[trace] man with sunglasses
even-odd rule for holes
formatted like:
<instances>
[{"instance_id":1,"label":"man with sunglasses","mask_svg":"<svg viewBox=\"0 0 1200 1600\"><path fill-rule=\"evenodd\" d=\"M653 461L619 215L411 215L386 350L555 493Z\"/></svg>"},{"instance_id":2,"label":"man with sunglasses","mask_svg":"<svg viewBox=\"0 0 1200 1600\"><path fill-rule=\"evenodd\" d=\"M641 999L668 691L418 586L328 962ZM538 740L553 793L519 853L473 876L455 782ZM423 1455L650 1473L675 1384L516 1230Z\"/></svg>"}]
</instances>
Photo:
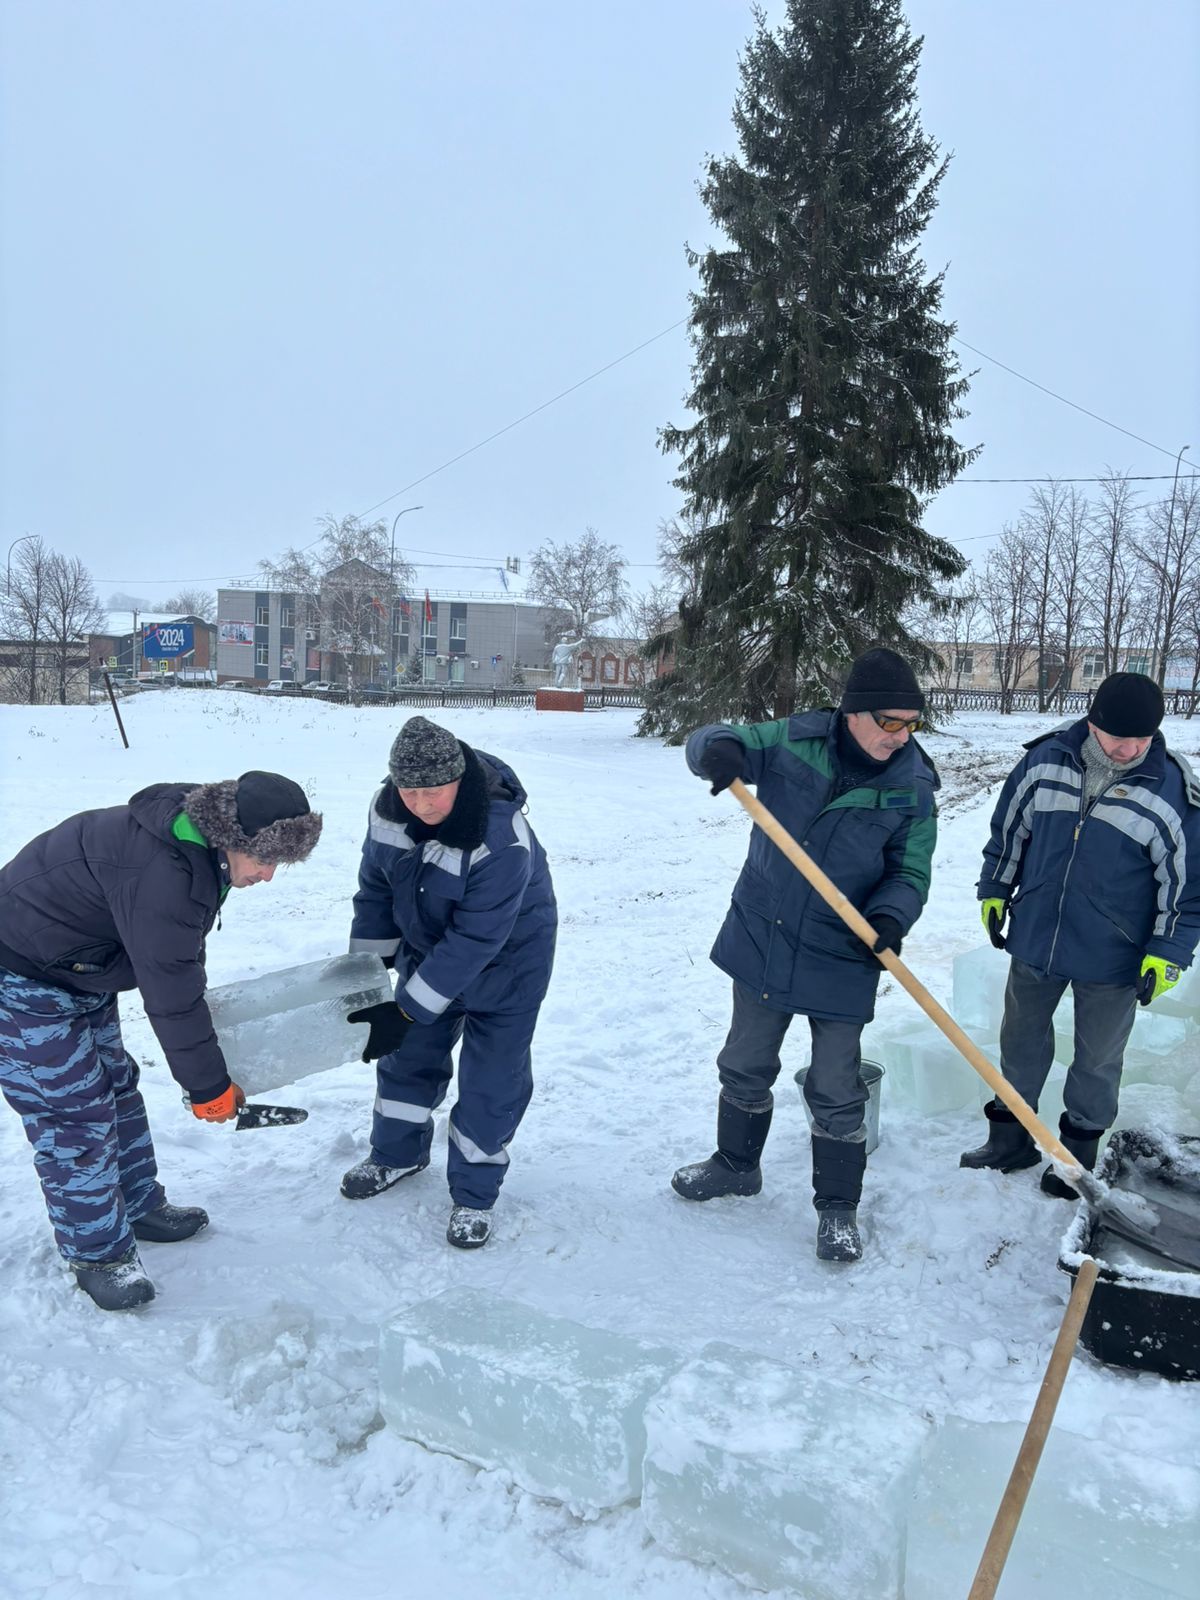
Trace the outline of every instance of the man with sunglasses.
<instances>
[{"instance_id":1,"label":"man with sunglasses","mask_svg":"<svg viewBox=\"0 0 1200 1600\"><path fill-rule=\"evenodd\" d=\"M864 1115L868 1095L860 1074L860 1035L873 1013L880 963L757 828L710 959L733 979L733 1022L717 1061L720 1083L716 1152L707 1160L680 1168L671 1179L674 1190L689 1201L758 1194L763 1184L759 1162L773 1115L772 1087L781 1067L780 1048L794 1014L809 1018L813 1057L803 1090L813 1120L812 1181L818 1219L817 1256L826 1261L853 1262L863 1254L857 1214L866 1162ZM936 834L936 770L912 737L922 726L924 696L908 663L891 650L876 647L853 662L839 709L825 708L751 726L709 725L692 733L685 751L690 768L718 794L736 778L757 787L758 796L876 929L875 952L900 949L902 938L919 916L927 896Z\"/></svg>"}]
</instances>

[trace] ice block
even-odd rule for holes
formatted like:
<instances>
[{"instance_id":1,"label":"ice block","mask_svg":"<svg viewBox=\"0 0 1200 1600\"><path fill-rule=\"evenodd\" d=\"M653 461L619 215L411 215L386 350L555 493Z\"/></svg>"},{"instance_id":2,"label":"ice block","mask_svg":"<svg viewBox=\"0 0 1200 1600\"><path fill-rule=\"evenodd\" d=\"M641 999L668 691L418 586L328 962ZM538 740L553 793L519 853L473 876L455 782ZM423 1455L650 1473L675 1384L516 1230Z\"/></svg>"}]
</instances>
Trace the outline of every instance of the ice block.
<instances>
[{"instance_id":1,"label":"ice block","mask_svg":"<svg viewBox=\"0 0 1200 1600\"><path fill-rule=\"evenodd\" d=\"M681 1369L649 1403L642 1510L650 1534L671 1553L712 1562L753 1587L794 1592L808 1600L898 1600L903 1592L905 1522L930 1426L919 1415L862 1386L845 1387L728 1345L712 1344Z\"/></svg>"},{"instance_id":2,"label":"ice block","mask_svg":"<svg viewBox=\"0 0 1200 1600\"><path fill-rule=\"evenodd\" d=\"M643 1415L647 1400L679 1364L679 1357L669 1350L539 1312L523 1304L479 1290L454 1289L412 1306L395 1316L382 1330L380 1372L381 1409L389 1426L408 1439L485 1466L503 1467L521 1487L588 1515L639 1498L645 1439Z\"/></svg>"},{"instance_id":3,"label":"ice block","mask_svg":"<svg viewBox=\"0 0 1200 1600\"><path fill-rule=\"evenodd\" d=\"M1075 1435L1056 1425L1050 1433L998 1589L999 1600L1061 1600L1068 1594L1085 1595L1091 1600L1195 1600L1200 1562L1200 1469L1133 1453L1126 1446ZM909 1522L905 1600L934 1600L967 1594L1024 1434L1024 1423L970 1423L953 1418L939 1429L917 1489Z\"/></svg>"},{"instance_id":4,"label":"ice block","mask_svg":"<svg viewBox=\"0 0 1200 1600\"><path fill-rule=\"evenodd\" d=\"M374 954L343 955L287 968L210 989L206 998L229 1074L251 1097L360 1058L370 1032L366 1024L348 1025L345 1019L349 1012L393 998L391 978L380 957Z\"/></svg>"}]
</instances>

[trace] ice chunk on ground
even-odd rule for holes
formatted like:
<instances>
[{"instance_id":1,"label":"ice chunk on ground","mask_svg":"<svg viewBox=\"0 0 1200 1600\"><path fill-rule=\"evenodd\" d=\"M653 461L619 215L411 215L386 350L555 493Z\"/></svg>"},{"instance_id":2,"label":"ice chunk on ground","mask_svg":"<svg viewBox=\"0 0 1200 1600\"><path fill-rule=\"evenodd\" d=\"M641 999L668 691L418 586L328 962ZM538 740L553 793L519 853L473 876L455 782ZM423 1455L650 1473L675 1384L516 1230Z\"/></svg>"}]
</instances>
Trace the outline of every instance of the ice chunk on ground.
<instances>
[{"instance_id":1,"label":"ice chunk on ground","mask_svg":"<svg viewBox=\"0 0 1200 1600\"><path fill-rule=\"evenodd\" d=\"M1003 1015L1004 995L1009 969L1009 960L989 943L954 958L952 984L953 1002L950 1009L961 1027L980 1030L991 1035L998 1034Z\"/></svg>"},{"instance_id":2,"label":"ice chunk on ground","mask_svg":"<svg viewBox=\"0 0 1200 1600\"><path fill-rule=\"evenodd\" d=\"M988 1095L982 1079L954 1044L930 1021L922 1016L914 1019L905 1037L894 1036L888 1040L888 1053L877 1055L887 1072L883 1084L884 1102L931 1115L979 1105ZM998 1045L994 1037L978 1035L971 1029L964 1029L993 1064L998 1066Z\"/></svg>"},{"instance_id":3,"label":"ice chunk on ground","mask_svg":"<svg viewBox=\"0 0 1200 1600\"><path fill-rule=\"evenodd\" d=\"M920 1417L881 1395L835 1384L728 1345L711 1344L674 1376L647 1406L643 1514L651 1536L674 1554L712 1562L757 1588L793 1590L810 1600L897 1599L903 1593L904 1525L929 1427Z\"/></svg>"},{"instance_id":4,"label":"ice chunk on ground","mask_svg":"<svg viewBox=\"0 0 1200 1600\"><path fill-rule=\"evenodd\" d=\"M588 1514L639 1498L645 1435L643 1415L647 1400L680 1363L677 1353L557 1317L483 1291L455 1288L400 1312L382 1330L380 1376L381 1408L388 1425L406 1438L482 1465L505 1468L522 1488Z\"/></svg>"},{"instance_id":5,"label":"ice chunk on ground","mask_svg":"<svg viewBox=\"0 0 1200 1600\"><path fill-rule=\"evenodd\" d=\"M1088 1600L1194 1600L1200 1563L1200 1470L1141 1455L1055 1427L1051 1432L1018 1527L998 1591L1001 1600L1056 1600L1080 1590L1080 1574L1086 1567ZM1023 1423L972 1424L954 1418L939 1429L918 1486L909 1523L905 1600L935 1600L968 1592L1024 1434Z\"/></svg>"},{"instance_id":6,"label":"ice chunk on ground","mask_svg":"<svg viewBox=\"0 0 1200 1600\"><path fill-rule=\"evenodd\" d=\"M366 1024L347 1025L348 1012L393 998L391 977L378 954L353 954L299 965L210 989L206 997L229 1074L250 1096L273 1090L309 1075L338 1067L360 1057L370 1031Z\"/></svg>"}]
</instances>

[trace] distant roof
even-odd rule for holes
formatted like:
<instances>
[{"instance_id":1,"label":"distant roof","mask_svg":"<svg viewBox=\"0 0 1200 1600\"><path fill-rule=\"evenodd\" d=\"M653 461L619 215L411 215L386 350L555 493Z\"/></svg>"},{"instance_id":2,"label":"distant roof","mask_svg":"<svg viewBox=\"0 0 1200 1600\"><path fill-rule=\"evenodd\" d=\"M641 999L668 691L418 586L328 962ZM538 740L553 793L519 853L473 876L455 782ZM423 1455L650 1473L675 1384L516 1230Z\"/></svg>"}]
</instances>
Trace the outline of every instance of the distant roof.
<instances>
[{"instance_id":1,"label":"distant roof","mask_svg":"<svg viewBox=\"0 0 1200 1600\"><path fill-rule=\"evenodd\" d=\"M112 611L107 614L107 619L103 627L95 631L106 636L121 637L132 634L135 630L135 614L137 619L136 625L139 630L148 625L177 622L189 619L189 614L174 612L140 611Z\"/></svg>"},{"instance_id":2,"label":"distant roof","mask_svg":"<svg viewBox=\"0 0 1200 1600\"><path fill-rule=\"evenodd\" d=\"M469 598L534 604L525 597L527 574L510 572L501 566L471 565L430 565L414 566L416 580L413 585L414 594L421 597L428 588L431 598L442 599Z\"/></svg>"}]
</instances>

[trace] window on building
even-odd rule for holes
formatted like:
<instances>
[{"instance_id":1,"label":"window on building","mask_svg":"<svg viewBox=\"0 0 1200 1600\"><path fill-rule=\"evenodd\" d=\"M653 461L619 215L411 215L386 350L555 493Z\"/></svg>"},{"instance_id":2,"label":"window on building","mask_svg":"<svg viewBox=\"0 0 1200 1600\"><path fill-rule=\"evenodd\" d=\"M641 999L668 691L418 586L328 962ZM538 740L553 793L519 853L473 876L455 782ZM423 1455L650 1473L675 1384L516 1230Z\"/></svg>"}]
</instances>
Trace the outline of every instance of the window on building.
<instances>
[{"instance_id":1,"label":"window on building","mask_svg":"<svg viewBox=\"0 0 1200 1600\"><path fill-rule=\"evenodd\" d=\"M449 664L449 682L461 684L465 681L465 659L461 657L454 657Z\"/></svg>"},{"instance_id":2,"label":"window on building","mask_svg":"<svg viewBox=\"0 0 1200 1600\"><path fill-rule=\"evenodd\" d=\"M972 676L974 672L974 652L970 650L956 650L954 657L954 672L956 676Z\"/></svg>"},{"instance_id":3,"label":"window on building","mask_svg":"<svg viewBox=\"0 0 1200 1600\"><path fill-rule=\"evenodd\" d=\"M295 626L295 611L293 607L287 606L281 607L280 620L280 626L283 628L290 628Z\"/></svg>"},{"instance_id":4,"label":"window on building","mask_svg":"<svg viewBox=\"0 0 1200 1600\"><path fill-rule=\"evenodd\" d=\"M995 650L994 655L993 675L998 680L1002 682L1006 681L1009 675L1010 653L1001 646Z\"/></svg>"},{"instance_id":5,"label":"window on building","mask_svg":"<svg viewBox=\"0 0 1200 1600\"><path fill-rule=\"evenodd\" d=\"M261 626L265 626L269 625L269 605L260 605L256 607L256 625Z\"/></svg>"},{"instance_id":6,"label":"window on building","mask_svg":"<svg viewBox=\"0 0 1200 1600\"><path fill-rule=\"evenodd\" d=\"M435 655L430 654L424 656L422 664L422 680L427 683L436 682L437 678L437 664Z\"/></svg>"},{"instance_id":7,"label":"window on building","mask_svg":"<svg viewBox=\"0 0 1200 1600\"><path fill-rule=\"evenodd\" d=\"M449 639L454 640L465 640L467 635L467 619L463 617L451 617Z\"/></svg>"},{"instance_id":8,"label":"window on building","mask_svg":"<svg viewBox=\"0 0 1200 1600\"><path fill-rule=\"evenodd\" d=\"M256 666L269 666L269 646L265 643L256 645L256 654L255 658Z\"/></svg>"},{"instance_id":9,"label":"window on building","mask_svg":"<svg viewBox=\"0 0 1200 1600\"><path fill-rule=\"evenodd\" d=\"M619 669L618 657L607 653L601 660L601 674L602 682L606 684L614 684L618 681Z\"/></svg>"},{"instance_id":10,"label":"window on building","mask_svg":"<svg viewBox=\"0 0 1200 1600\"><path fill-rule=\"evenodd\" d=\"M1104 653L1100 651L1090 651L1083 654L1081 666L1081 677L1083 681L1093 681L1104 677Z\"/></svg>"},{"instance_id":11,"label":"window on building","mask_svg":"<svg viewBox=\"0 0 1200 1600\"><path fill-rule=\"evenodd\" d=\"M595 682L595 658L589 653L584 653L579 656L579 676L581 681L585 683Z\"/></svg>"},{"instance_id":12,"label":"window on building","mask_svg":"<svg viewBox=\"0 0 1200 1600\"><path fill-rule=\"evenodd\" d=\"M1151 670L1151 658L1149 653L1131 653L1128 657L1125 670L1134 673L1149 675Z\"/></svg>"}]
</instances>

